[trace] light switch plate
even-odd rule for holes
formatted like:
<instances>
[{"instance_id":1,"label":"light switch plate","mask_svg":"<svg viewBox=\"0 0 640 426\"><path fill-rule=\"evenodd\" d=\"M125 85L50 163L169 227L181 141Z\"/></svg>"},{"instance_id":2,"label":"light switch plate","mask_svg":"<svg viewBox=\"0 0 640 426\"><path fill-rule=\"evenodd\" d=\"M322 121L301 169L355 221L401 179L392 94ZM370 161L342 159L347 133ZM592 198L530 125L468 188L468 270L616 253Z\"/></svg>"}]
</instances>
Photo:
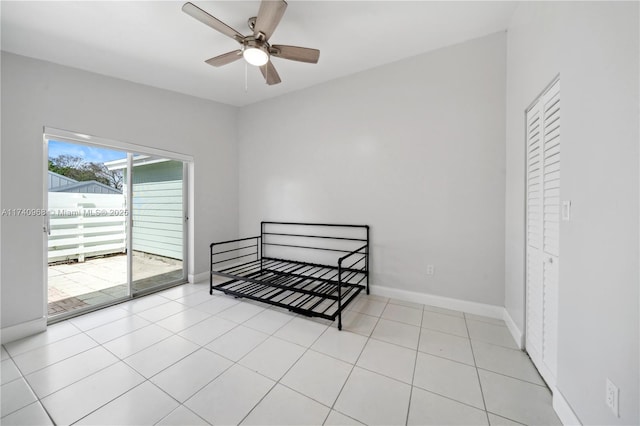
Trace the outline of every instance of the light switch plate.
<instances>
[{"instance_id":1,"label":"light switch plate","mask_svg":"<svg viewBox=\"0 0 640 426\"><path fill-rule=\"evenodd\" d=\"M562 202L562 211L561 213L563 222L564 221L569 221L571 216L571 202L572 201L568 200Z\"/></svg>"}]
</instances>

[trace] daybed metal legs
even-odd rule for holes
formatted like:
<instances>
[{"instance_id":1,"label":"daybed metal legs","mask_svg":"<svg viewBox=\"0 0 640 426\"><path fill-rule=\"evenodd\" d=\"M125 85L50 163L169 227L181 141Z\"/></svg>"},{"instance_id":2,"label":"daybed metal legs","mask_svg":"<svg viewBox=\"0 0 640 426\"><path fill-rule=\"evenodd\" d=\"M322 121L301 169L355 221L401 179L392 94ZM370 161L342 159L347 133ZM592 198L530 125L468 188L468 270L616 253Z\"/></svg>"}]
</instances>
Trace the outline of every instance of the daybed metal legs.
<instances>
[{"instance_id":1,"label":"daybed metal legs","mask_svg":"<svg viewBox=\"0 0 640 426\"><path fill-rule=\"evenodd\" d=\"M210 246L210 287L209 292L211 296L213 293L213 248L215 244L216 243L211 243Z\"/></svg>"}]
</instances>

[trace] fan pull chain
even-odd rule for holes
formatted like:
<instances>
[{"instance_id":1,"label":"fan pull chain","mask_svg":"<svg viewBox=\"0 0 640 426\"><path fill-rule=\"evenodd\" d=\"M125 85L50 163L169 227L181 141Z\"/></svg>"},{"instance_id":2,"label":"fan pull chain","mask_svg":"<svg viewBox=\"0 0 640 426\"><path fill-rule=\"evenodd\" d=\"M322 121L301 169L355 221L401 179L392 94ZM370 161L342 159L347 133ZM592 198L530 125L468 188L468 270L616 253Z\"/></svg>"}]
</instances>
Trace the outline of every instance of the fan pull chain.
<instances>
[{"instance_id":1,"label":"fan pull chain","mask_svg":"<svg viewBox=\"0 0 640 426\"><path fill-rule=\"evenodd\" d=\"M246 61L245 62L245 93L249 92L248 91L248 65Z\"/></svg>"}]
</instances>

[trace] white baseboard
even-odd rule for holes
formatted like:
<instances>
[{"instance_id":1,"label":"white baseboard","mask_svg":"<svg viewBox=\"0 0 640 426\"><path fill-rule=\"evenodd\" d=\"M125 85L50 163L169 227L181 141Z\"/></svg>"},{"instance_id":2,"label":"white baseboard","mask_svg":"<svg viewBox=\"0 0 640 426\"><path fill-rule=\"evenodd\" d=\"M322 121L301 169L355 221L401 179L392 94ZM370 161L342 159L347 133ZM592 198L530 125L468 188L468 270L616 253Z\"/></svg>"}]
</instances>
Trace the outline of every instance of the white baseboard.
<instances>
[{"instance_id":1,"label":"white baseboard","mask_svg":"<svg viewBox=\"0 0 640 426\"><path fill-rule=\"evenodd\" d=\"M387 297L439 307L498 319L503 319L505 309L504 307L468 301L430 294L392 288L376 285L371 285L370 290L372 294Z\"/></svg>"},{"instance_id":2,"label":"white baseboard","mask_svg":"<svg viewBox=\"0 0 640 426\"><path fill-rule=\"evenodd\" d=\"M1 334L0 340L2 344L8 343L46 330L47 326L47 320L45 316L37 319L7 327L2 328L0 332Z\"/></svg>"},{"instance_id":3,"label":"white baseboard","mask_svg":"<svg viewBox=\"0 0 640 426\"><path fill-rule=\"evenodd\" d=\"M522 332L518 327L507 310L505 308L503 318L511 334L519 348L519 349L524 350L524 336Z\"/></svg>"},{"instance_id":4,"label":"white baseboard","mask_svg":"<svg viewBox=\"0 0 640 426\"><path fill-rule=\"evenodd\" d=\"M556 387L553 391L553 399L552 404L555 411L561 421L563 425L567 426L580 425L582 424L564 397L560 391Z\"/></svg>"},{"instance_id":5,"label":"white baseboard","mask_svg":"<svg viewBox=\"0 0 640 426\"><path fill-rule=\"evenodd\" d=\"M191 283L196 283L204 281L208 281L210 273L208 272L202 272L204 273L194 274L189 274L188 277L188 282Z\"/></svg>"}]
</instances>

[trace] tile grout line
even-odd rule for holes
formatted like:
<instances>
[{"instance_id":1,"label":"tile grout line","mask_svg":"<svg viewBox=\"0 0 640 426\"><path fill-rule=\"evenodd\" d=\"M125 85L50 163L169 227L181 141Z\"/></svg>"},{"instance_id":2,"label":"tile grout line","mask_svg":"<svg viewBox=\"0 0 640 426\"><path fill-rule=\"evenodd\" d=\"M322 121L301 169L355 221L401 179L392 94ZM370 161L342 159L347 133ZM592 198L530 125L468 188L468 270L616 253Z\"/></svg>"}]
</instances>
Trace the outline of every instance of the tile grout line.
<instances>
[{"instance_id":1,"label":"tile grout line","mask_svg":"<svg viewBox=\"0 0 640 426\"><path fill-rule=\"evenodd\" d=\"M41 398L33 388L27 377L31 375L63 362L79 355L81 355L99 347L102 345L94 340L91 336L87 335L88 338L96 342L96 346L87 349L43 367L33 371L30 373L25 375L16 362L12 360L14 364L20 373L20 377L8 383L13 382L22 378L38 401L39 402L64 389L79 382L84 379L110 367L123 361L114 354L111 354L118 360L101 368L88 375L83 377L56 390L46 395ZM86 334L83 330L82 332L68 337L73 337L79 334ZM44 409L44 404L41 403L43 407ZM110 353L107 349L104 349ZM62 339L58 341L65 340Z\"/></svg>"},{"instance_id":2,"label":"tile grout line","mask_svg":"<svg viewBox=\"0 0 640 426\"><path fill-rule=\"evenodd\" d=\"M203 345L197 344L199 343L192 342L199 346L199 349L186 356L189 356L201 349L205 350L230 361L230 365L213 378L187 397L184 402L180 402L167 393L165 390L151 382L155 386L178 402L179 406L177 407L156 423L157 424L169 416L178 409L182 407L192 413L197 417L203 420L207 424L211 425L212 424L197 413L189 408L185 403L207 386L227 372L231 368L236 365L238 365L238 361L231 360L221 355L216 353L205 347L205 346L236 329L240 324L236 324L236 326L210 341ZM181 332L213 317L217 317L217 313L213 314L209 312L201 311L194 307L209 302L205 301L192 307L189 307L205 313L208 314L208 317L191 325L188 327L173 334L179 336L178 332ZM154 377L172 366L176 364L174 363L169 366L160 372L156 373L153 377ZM265 311L263 310L245 321L245 322L258 315ZM225 310L237 305L237 304L228 307L219 312L225 311ZM202 289L201 291L208 291L208 289ZM196 291L189 294L195 294ZM217 298L220 295L216 295ZM191 340L184 338L187 340L191 341Z\"/></svg>"},{"instance_id":3,"label":"tile grout line","mask_svg":"<svg viewBox=\"0 0 640 426\"><path fill-rule=\"evenodd\" d=\"M186 340L199 346L199 348L163 369L148 379L150 381L154 377L172 367L179 362L201 349L211 353L224 359L229 361L231 364L216 376L199 388L185 399L185 402L192 398L196 394L221 376L236 364L240 365L242 367L247 368L238 363L239 361L259 346L270 337L276 332L287 324L288 324L288 321L270 335L259 330L255 330L243 325L245 323L235 323L235 326L212 340L202 345L185 338ZM268 337L250 350L237 361L236 361L218 353L206 347L213 342L237 329L239 326L243 326L252 330L260 332L267 335ZM262 313L269 308L265 308L265 309L248 318L245 322ZM151 383L160 388L163 392L168 393L152 382ZM215 316L218 314L210 314L210 318ZM182 337L177 333L174 334L177 336ZM177 400L181 405L185 405ZM230 308L238 304L228 307ZM184 406L191 411L188 407Z\"/></svg>"},{"instance_id":4,"label":"tile grout line","mask_svg":"<svg viewBox=\"0 0 640 426\"><path fill-rule=\"evenodd\" d=\"M183 408L206 423L207 425L211 425L213 424L209 422L196 413L188 407L186 406L182 403L180 403L179 406L174 409L165 416L157 421L154 425L154 426L159 424L161 422L166 419L172 414L176 411L181 408Z\"/></svg>"},{"instance_id":5,"label":"tile grout line","mask_svg":"<svg viewBox=\"0 0 640 426\"><path fill-rule=\"evenodd\" d=\"M199 345L199 343L193 341L179 334L184 331L201 323L217 315L218 314L212 314L208 312L197 310L200 312L202 312L208 315L208 317L198 321L179 331L175 332L161 325L156 324L163 320L179 314L184 312L189 309L197 309L194 307L189 307L184 310L170 315L157 321L150 321L134 313L130 316L135 316L144 320L149 321L149 324L134 330L130 331L112 339L104 342L100 345L106 344L118 339L126 336L143 329L150 327L151 325L155 325L172 334L183 338L187 340L192 343ZM167 337L159 340L148 346L130 354L123 358L120 357L114 353L114 355L123 361L127 358L144 350L148 349L150 347L167 339L172 336ZM222 310L221 312L232 307L238 304L234 304ZM232 330L228 330L227 332L223 333L224 334ZM236 326L240 324L235 323ZM179 301L175 303L180 303ZM106 323L102 325L107 325ZM108 349L105 347L106 351ZM205 303L207 302L202 302ZM200 304L196 305L197 306ZM232 322L234 321L229 321Z\"/></svg>"},{"instance_id":6,"label":"tile grout line","mask_svg":"<svg viewBox=\"0 0 640 426\"><path fill-rule=\"evenodd\" d=\"M25 374L19 364L12 359L17 369L20 370L21 374L25 377L32 374L39 372L47 368L60 363L73 357L84 353L90 350L94 349L101 345L97 342L96 345L82 350L76 353L74 353L56 361L46 365L36 368L36 369ZM90 336L86 336L92 340ZM76 335L70 337L76 337Z\"/></svg>"},{"instance_id":7,"label":"tile grout line","mask_svg":"<svg viewBox=\"0 0 640 426\"><path fill-rule=\"evenodd\" d=\"M433 328L421 326L421 329L423 329L439 333L444 334L448 336L452 336L461 338L466 339L468 339L468 334L467 332L467 336L461 336L460 334L456 334L449 332ZM453 317L451 318L457 318L455 317L451 316Z\"/></svg>"},{"instance_id":8,"label":"tile grout line","mask_svg":"<svg viewBox=\"0 0 640 426\"><path fill-rule=\"evenodd\" d=\"M48 411L42 402L41 399L34 390L18 366L13 359L12 355L8 352L4 345L1 345L6 353L7 357L4 361L10 360L19 372L20 377L5 384L11 383L20 379L22 379L32 393L36 400L25 406L15 410L9 413L2 413L1 418L4 418L21 410L34 404L38 404L43 410L53 425L56 424Z\"/></svg>"},{"instance_id":9,"label":"tile grout line","mask_svg":"<svg viewBox=\"0 0 640 426\"><path fill-rule=\"evenodd\" d=\"M526 384L528 384L536 386L549 390L548 386L545 384L541 384L522 379L522 378L515 377L501 372L491 370L487 368L481 367L477 367L477 369L505 377L522 382Z\"/></svg>"},{"instance_id":10,"label":"tile grout line","mask_svg":"<svg viewBox=\"0 0 640 426\"><path fill-rule=\"evenodd\" d=\"M521 422L505 416L505 415L487 411L488 414L492 414L496 416L510 421L519 425L526 426L527 426L526 424Z\"/></svg>"},{"instance_id":11,"label":"tile grout line","mask_svg":"<svg viewBox=\"0 0 640 426\"><path fill-rule=\"evenodd\" d=\"M87 352L90 350L100 347L115 357L117 361L95 371L90 374L60 388L42 398L39 397L32 387L25 376L15 362L14 363L25 382L51 420L55 424L50 414L42 402L42 400L66 388L100 372L120 362L122 362L146 380L144 381L112 399L84 416L74 421L74 424L118 398L144 383L146 381L150 381L145 376L132 367L126 362L124 360L129 357L146 349L171 337L177 335L177 334L170 331L171 335L163 339L157 341L151 345L123 358L120 357L111 351L87 333L97 328L108 324L109 323L102 324L92 328L85 330L80 329L68 319L61 322L63 323L67 323L73 326L79 330L79 333L73 335L51 343L59 342L83 333L88 338L96 343L96 346L87 349L43 367L28 374L32 374L41 371L49 367L60 363L76 356ZM130 334L139 329L137 329L106 342L107 343L120 337ZM131 313L131 314L119 319L123 319L137 314ZM139 328L141 329L156 323L151 322L147 326ZM48 345L43 345L42 347L32 349L35 350ZM7 354L11 357L11 356L7 350ZM194 352L192 352L186 356L188 356ZM185 357L183 358L175 362L178 362ZM123 307L122 309L126 311Z\"/></svg>"},{"instance_id":12,"label":"tile grout line","mask_svg":"<svg viewBox=\"0 0 640 426\"><path fill-rule=\"evenodd\" d=\"M13 358L10 352L6 349L4 343L2 346L7 355L7 360L11 360L21 376L7 383L10 383L22 379L36 399L36 400L20 408L9 413L3 413L3 417L10 415L36 403L40 406L54 425L56 424L46 407L42 402L42 400L72 385L81 381L120 362L124 363L147 381L146 377L130 366L121 358L107 349L99 342L90 335L87 332L108 324L108 322L83 330L72 322L70 318L59 322L68 324L79 331L77 333L33 348L17 355L22 355L68 339L83 334L97 345L66 357L55 362L33 371L25 375L22 370ZM87 352L98 347L101 347L116 358L117 361L97 370L92 373L61 388L41 398L35 391L29 382L27 376L35 373ZM126 391L115 398L102 405L88 415L99 409L143 383L143 382ZM136 314L123 308L119 308L131 314L118 318L118 320L133 316ZM86 416L74 421L75 423ZM155 344L166 339L162 339ZM154 324L152 321L149 325ZM131 333L125 333L124 335Z\"/></svg>"},{"instance_id":13,"label":"tile grout line","mask_svg":"<svg viewBox=\"0 0 640 426\"><path fill-rule=\"evenodd\" d=\"M383 313L389 303L388 297L380 314L377 318L376 323L372 329L366 341L357 357L353 363L351 369L330 408L329 412L327 416L323 422L323 426L326 422L331 412L335 410L335 405L339 399L344 389L352 374L356 367L357 363L368 344L376 328L379 323ZM358 419L354 419L361 423Z\"/></svg>"},{"instance_id":14,"label":"tile grout line","mask_svg":"<svg viewBox=\"0 0 640 426\"><path fill-rule=\"evenodd\" d=\"M102 344L98 344L110 353L116 357L119 361L124 362L128 365L124 360L143 351L174 336L178 334L172 333L174 332L169 331L170 335L155 341L151 344L136 351L131 353L124 357L121 357L108 348ZM109 343L114 340L132 334L137 331L138 331L156 324L153 323L146 326L131 332L105 343Z\"/></svg>"},{"instance_id":15,"label":"tile grout line","mask_svg":"<svg viewBox=\"0 0 640 426\"><path fill-rule=\"evenodd\" d=\"M75 420L70 423L71 426L86 418L92 414L96 412L112 402L130 392L143 384L149 380L145 377L141 375L145 380L134 386L126 390L122 393L116 396L100 406L86 414ZM137 370L136 373L141 374L137 372Z\"/></svg>"},{"instance_id":16,"label":"tile grout line","mask_svg":"<svg viewBox=\"0 0 640 426\"><path fill-rule=\"evenodd\" d=\"M468 403L456 399L450 396L436 392L432 390L426 389L420 386L416 385L412 387L414 387L423 391L443 398L457 403L457 404L466 406L475 409L475 410L484 411L484 410Z\"/></svg>"},{"instance_id":17,"label":"tile grout line","mask_svg":"<svg viewBox=\"0 0 640 426\"><path fill-rule=\"evenodd\" d=\"M43 400L79 382L112 366L120 362L124 362L119 359L118 360L103 367L85 376L54 391L40 398L36 395L38 398ZM30 388L33 389L29 383ZM26 381L26 376L25 379ZM34 393L35 395L35 390Z\"/></svg>"},{"instance_id":18,"label":"tile grout line","mask_svg":"<svg viewBox=\"0 0 640 426\"><path fill-rule=\"evenodd\" d=\"M106 366L74 382L59 389L44 397L43 399L53 395L58 392L69 387L74 384L79 382L112 366L120 362L124 362L121 359L113 354L117 359L117 361ZM47 409L44 403L43 404L39 397L38 400L54 425L57 425L52 416ZM82 334L86 334L88 338L95 341L97 345L94 347L80 353L88 352L86 351L103 346L96 341L84 331L81 331ZM134 387L125 391L125 392L97 408L95 411L105 405L118 398L126 393L130 390L136 387L135 385ZM79 353L58 362L60 362L72 358L72 357L81 354ZM72 422L72 424L76 423L86 416L84 416ZM35 395L35 391L31 388L31 384L29 386ZM86 415L90 415L93 411L92 412ZM140 374L137 371L135 372ZM140 375L143 377L145 376ZM107 348L102 348L105 349ZM55 364L50 364L53 365ZM25 380L26 382L26 377Z\"/></svg>"},{"instance_id":19,"label":"tile grout line","mask_svg":"<svg viewBox=\"0 0 640 426\"><path fill-rule=\"evenodd\" d=\"M207 348L205 346L229 333L234 330L239 326L243 325L244 323L240 324L236 323L236 326L224 333L203 345L197 344L199 343L192 342L201 347L197 350L202 349L212 353L225 359L229 361L230 365L216 376L199 388L194 392L187 397L183 403L177 400L179 404L189 411L193 413L200 418L204 420L208 424L212 424L197 413L189 408L185 403L192 398L199 392L206 387L216 380L233 367L237 365L243 368L247 368L240 364L239 365L239 361L263 343L264 341L260 343L253 348L246 354L237 361L230 359ZM269 336L264 340L266 340L270 337L275 337L274 334L279 330L291 321L287 321L275 330L270 334L264 332L260 330L255 330L249 327L244 326L252 330L260 332ZM270 308L265 308L265 309L257 313L245 321L246 322L258 315L259 315L267 310L270 310ZM154 377L172 366L176 364L175 363L170 366L157 373ZM208 314L211 316L209 318L213 317L220 318L215 314ZM168 393L158 386L151 382L153 384L164 392ZM271 379L259 373L257 373L271 380ZM264 395L269 393L273 387ZM228 306L230 308L237 305ZM227 308L220 311L221 312L229 308ZM187 356L193 354L196 350ZM174 399L171 395L168 395ZM172 413L169 413L166 417ZM177 333L174 335L178 335Z\"/></svg>"},{"instance_id":20,"label":"tile grout line","mask_svg":"<svg viewBox=\"0 0 640 426\"><path fill-rule=\"evenodd\" d=\"M118 361L96 371L68 385L63 387L46 396L48 397L79 382L100 372L105 370L110 367L117 364L117 363L122 362L128 367L135 371L139 375L145 379L144 381L126 390L122 393L116 396L85 415L71 422L70 424L74 424L110 403L115 400L119 398L142 384L147 380L145 376L140 373L115 354L111 354L116 357ZM87 331L82 331L82 333L87 335L92 340L97 343L98 347L103 347L107 352L111 353L108 349L104 347L94 339L85 332ZM54 425L57 425L46 409L45 404L41 404L51 419ZM72 358L70 357L65 359Z\"/></svg>"},{"instance_id":21,"label":"tile grout line","mask_svg":"<svg viewBox=\"0 0 640 426\"><path fill-rule=\"evenodd\" d=\"M263 396L241 420L238 424L241 424L256 408L276 387L279 384L288 388L290 387L280 383L280 382L288 373L300 360L310 349L312 345L320 339L320 337L332 326L327 326L323 332L319 334L317 338L307 347L306 347L304 351L289 367L282 375L278 380L275 380L273 385ZM274 333L274 334L281 329L287 325L292 321L289 321L277 330ZM301 393L296 391L296 392L305 397L313 400L313 399ZM285 339L280 339L289 343L296 344ZM269 337L279 338L277 336L273 335ZM297 315L293 318L299 318ZM268 378L272 381L274 379ZM252 349L249 353L253 351Z\"/></svg>"},{"instance_id":22,"label":"tile grout line","mask_svg":"<svg viewBox=\"0 0 640 426\"><path fill-rule=\"evenodd\" d=\"M150 323L156 325L168 331L177 335L187 329L195 326L199 324L204 321L208 320L213 315L205 312L204 311L200 311L192 307L190 307L184 311L182 311L164 318L162 320L155 322ZM178 330L177 332L170 329L160 324L159 323L174 316L178 315L185 312L190 309L195 309L196 311L204 313L209 316L199 320L194 323L183 329ZM136 331L135 329L131 332ZM114 340L116 339L111 339Z\"/></svg>"},{"instance_id":23,"label":"tile grout line","mask_svg":"<svg viewBox=\"0 0 640 426\"><path fill-rule=\"evenodd\" d=\"M239 363L242 359L243 359L250 353L258 347L262 345L269 337L271 337L278 338L274 336L280 329L281 329L291 322L296 316L293 316L290 320L286 322L272 332L271 334L265 333L259 330L255 330L263 333L268 335L268 337L263 341L257 345L239 359L236 361L232 360L228 360L232 362L232 364L220 374L213 379L208 382L201 388L186 399L185 402L192 398L199 392L203 389L221 376L227 371L233 367L237 365L237 366L248 369L249 368L247 367L246 367ZM279 382L276 382L254 406L243 418L238 424L240 424L255 408L271 391L277 384ZM262 374L257 372L256 373L268 379L273 381L274 380ZM207 343L207 345L214 341L218 339L218 337ZM254 315L256 316L264 312L264 310ZM211 351L203 346L202 346L202 348ZM189 409L189 407L185 405L185 408ZM266 308L265 310L270 309L268 310L272 310L270 308ZM228 332L222 335L226 334L231 331L230 329ZM217 314L212 314L213 317ZM216 352L210 351L214 354ZM220 355L216 353L216 355L223 356L221 355ZM297 359L294 364L297 363ZM210 424L209 422L205 420L206 422ZM223 357L227 359L229 358ZM250 319L253 318L252 316ZM279 311L274 311L277 312ZM236 328L235 326L234 329ZM218 336L221 337L223 336Z\"/></svg>"},{"instance_id":24,"label":"tile grout line","mask_svg":"<svg viewBox=\"0 0 640 426\"><path fill-rule=\"evenodd\" d=\"M210 344L210 343L226 335L242 325L242 323L237 323L233 321L228 320L224 318L217 317L217 314L209 314L209 317L202 320L178 332L174 332L171 330L165 329L173 335L158 341L149 346L126 357L119 360L124 361L125 359L130 357L145 350L174 336L179 337L194 345L198 346L198 348L165 367L146 380L150 381L151 378L154 377L168 369L201 349L207 350L207 351L219 356L230 361L230 362L234 363L236 362L205 347ZM226 331L205 344L200 344L180 335L179 333L198 324L211 318L216 317L223 320L231 322L235 324L232 328ZM237 305L242 302L240 302L223 309L220 313ZM245 322L262 312L262 310L246 320ZM142 375L142 374L125 362L128 365L138 373ZM219 374L216 378L223 374L228 368ZM179 314L179 312L173 315ZM208 385L209 381L205 386ZM152 381L151 383L155 385ZM159 326L163 328L165 327ZM214 378L212 381L216 379Z\"/></svg>"},{"instance_id":25,"label":"tile grout line","mask_svg":"<svg viewBox=\"0 0 640 426\"><path fill-rule=\"evenodd\" d=\"M411 408L411 403L414 387L415 373L417 368L417 364L420 345L420 341L422 336L422 327L424 320L424 304L423 307L420 323L420 330L418 335L418 339L414 361L414 366L412 375L410 391L406 418L405 425L408 425Z\"/></svg>"},{"instance_id":26,"label":"tile grout line","mask_svg":"<svg viewBox=\"0 0 640 426\"><path fill-rule=\"evenodd\" d=\"M166 329L162 326L159 327L166 330L171 334L168 337L154 342L153 344L148 347L129 355L125 358L121 358L110 351L103 346L103 344L98 342L91 336L87 333L97 328L108 325L108 322L85 330L81 330L74 324L68 320L64 320L69 324L77 329L78 329L78 333L74 335L70 336L64 338L48 344L37 347L25 352L26 353L49 345L69 338L80 334L84 334L90 339L98 345L86 350L70 356L33 372L29 374L31 374L68 359L86 352L90 350L98 347L102 347L108 352L114 355L117 360L116 362L125 362L123 363L130 367L124 360L129 357L165 340L172 336L176 336L181 337L178 333L184 331L183 329L178 332ZM332 405L329 408L329 412L325 418L324 422L326 422L332 411L340 412L335 410L335 405L343 391L346 384L355 369L356 365L365 349L371 339L378 341L384 342L402 348L407 348L396 343L388 342L372 337L373 333L380 322L385 309L390 305L399 306L412 309L419 310L416 308L411 306L407 306L399 304L392 303L388 298L384 305L382 312L379 316L375 317L366 313L355 311L351 311L358 314L376 318L376 321L371 332L366 336L362 337L368 337L364 345L357 358L352 366L351 370L348 375ZM288 389L289 389L326 407L326 405L308 396L303 393L289 387L281 383L282 378L284 378L288 373L300 360L307 352L311 351L318 352L311 348L315 342L323 336L331 326L327 326L327 327L311 344L306 347L304 351L300 356L279 379L275 383L267 392L261 399L249 412L242 420L243 421L249 416L262 401L273 390L277 384L280 384ZM418 343L418 348L415 349L416 353L416 361L414 364L409 401L407 412L407 423L410 410L410 406L413 388L413 384L417 365L417 358L420 352L419 349L419 345L423 328L424 317L425 316L421 315L419 330ZM122 394L117 396L113 399L102 405L95 410L81 418L83 418L98 410L111 402L141 385L146 381L150 382L153 386L159 389L166 394L167 392L153 383L150 378L147 378L143 375L141 375L145 380L132 388L127 390ZM159 372L153 375L154 376L171 367L185 358L191 355L195 352L201 349L204 349L210 352L216 353L205 347L206 345L201 345L197 343L185 338L188 341L196 344L197 347L198 348L166 367ZM236 323L234 320L235 326L231 329L213 339L212 342L225 335L226 335L254 317L268 310L268 308L266 308L248 318L241 323ZM217 316L218 314L232 308L239 304L234 304L225 308L219 312L212 314L210 312L202 311L208 315L208 318L202 319L202 320L190 325L188 328L192 327L210 318L214 317L221 318ZM37 402L42 406L48 416L51 417L46 409L41 402L41 400L35 393L29 384L24 375L22 375L22 371L18 368L16 363L16 367L27 384L36 397L36 402L35 400L32 404ZM203 386L204 388L210 383L215 380L223 374L230 368L234 365L240 365L238 361L229 360L233 363L230 366L219 374L213 379ZM134 332L145 328L152 324L156 324L157 321L149 324L139 329L133 330L129 332L108 341L104 342L104 344L108 343L121 337L123 337ZM198 310L193 306L184 305L185 309L180 312L176 312L170 315L161 319L166 319L180 314L180 313L192 308ZM202 418L199 415L191 410L185 405L171 396L172 395L168 395L179 404L177 408L184 406L188 411L193 413L200 418ZM130 314L118 319L123 319L135 316L144 319L146 318L141 317L135 313L124 309ZM270 337L275 337L274 334L279 330L287 325L291 321L287 321L286 323L281 325L277 330L270 334L265 333ZM385 318L385 320L391 321L408 326L414 326L416 325L390 319ZM474 361L474 365L476 368L476 372L478 375L478 381L479 379L479 374L477 364L475 360L475 355L472 347L472 353ZM115 364L116 363L112 363L105 367L79 380L81 380L107 368ZM468 335L469 333L466 315L462 317L465 321L465 325ZM140 312L144 312L146 310L153 309L163 305L164 304L158 304ZM508 377L528 383L535 384L527 381L509 376L503 375ZM485 412L488 413L486 410L486 404L484 401L484 394L481 386L481 392L483 396L483 402L485 405ZM422 304L422 314L426 311L433 312L428 310ZM11 355L6 350L7 354L7 359L11 359L15 364ZM380 374L381 376L388 377L380 373L375 371L369 370L365 368L365 370L371 371L376 374ZM434 331L449 335L449 333L443 332L439 330L432 330ZM202 388L191 395L187 400L200 391ZM52 393L52 394L61 390L69 386L68 385L64 387ZM337 358L333 357L329 355L323 354L329 357L342 361ZM434 312L439 314L446 315L446 314L438 312ZM196 294L197 290L189 294ZM140 374L138 371L132 368L136 373ZM168 299L168 301L175 301L174 299ZM391 377L388 378L398 381L397 380ZM448 316L455 317L457 316L450 315ZM255 330L263 333L261 330ZM488 342L486 343L493 345L492 343ZM407 383L405 382L399 381L400 383ZM253 328L249 327L248 328L253 330ZM206 301L201 303L207 303ZM293 318L300 316L294 316ZM503 347L499 345L495 346ZM496 373L502 375L504 374L498 373ZM454 335L452 336L461 337ZM172 413L175 409L171 411ZM167 416L171 414L170 412ZM79 418L76 422L80 420ZM207 344L212 343L208 342ZM227 357L222 356L223 358ZM28 404L27 406L32 405ZM201 304L195 305L197 306ZM359 335L361 334L355 333ZM322 324L321 322L318 323Z\"/></svg>"},{"instance_id":27,"label":"tile grout line","mask_svg":"<svg viewBox=\"0 0 640 426\"><path fill-rule=\"evenodd\" d=\"M68 335L58 339L32 348L10 356L14 358L36 350L55 343L60 342L64 340L77 335L84 332L74 325L70 323L68 324L78 331L73 334ZM6 345L11 344L16 342L34 337L40 335L40 333L36 333L35 335L28 336L18 340L4 344L5 350L9 356L10 352L6 347ZM42 333L48 332L48 325L46 330ZM62 323L58 323L57 325Z\"/></svg>"},{"instance_id":28,"label":"tile grout line","mask_svg":"<svg viewBox=\"0 0 640 426\"><path fill-rule=\"evenodd\" d=\"M78 333L73 334L43 345L35 347L26 351L19 353L15 355L11 355L12 361L13 359L15 364L15 358L18 358L24 355L28 354L37 350L40 350L47 346L62 342L66 340L77 336L84 333L83 331L79 330ZM9 354L11 353L7 350L5 351ZM16 366L18 365L16 362Z\"/></svg>"},{"instance_id":29,"label":"tile grout line","mask_svg":"<svg viewBox=\"0 0 640 426\"><path fill-rule=\"evenodd\" d=\"M465 325L467 332L469 336L469 345L471 349L471 353L473 358L475 370L479 385L483 402L485 416L487 420L487 424L489 425L491 424L487 410L486 402L482 385L475 356L475 354L471 340L471 337L469 331L469 327L468 327L466 315L464 317Z\"/></svg>"},{"instance_id":30,"label":"tile grout line","mask_svg":"<svg viewBox=\"0 0 640 426\"><path fill-rule=\"evenodd\" d=\"M168 368L169 368L199 350L202 349L209 350L201 345L197 343L185 338L170 330L165 329L171 334L165 338L159 340L155 342L149 346L131 354L126 357L122 358L112 352L101 344L96 341L97 344L110 353L115 356L119 360L114 363L91 374L73 383L76 383L99 372L104 370L107 368L120 362L124 363L128 367L132 369L137 374L145 380L135 386L118 395L114 398L101 405L94 410L90 412L78 419L73 422L72 424L76 423L97 411L101 409L110 403L128 393L132 390L140 386L146 382L149 382L153 386L157 388L164 393L177 402L179 406L183 406L183 404L165 391L161 388L156 385L150 379ZM148 378L145 375L138 371L126 362L125 359L130 357L147 349L174 336L181 337L189 342L199 346L199 348L182 357L168 366L164 368L152 376ZM81 331L81 333L87 334L88 337L95 341L91 336L85 332L99 327L99 326L85 331ZM213 379L211 381L215 380L218 377L228 370L232 366L230 366ZM156 322L150 322L147 326L141 328L145 328L151 325L156 325ZM138 330L134 330L133 332L127 333L120 337L133 333ZM51 394L55 393L69 386L69 385L56 391ZM166 317L167 318L173 315L179 314L180 312L175 313ZM225 309L223 311L232 307L236 305L232 305ZM210 317L215 316L215 314L210 314L209 313ZM190 411L192 411L188 407L184 407ZM238 325L236 323L236 327L232 328L233 331ZM130 316L136 315L134 312ZM159 327L164 329L164 327L160 326ZM231 331L229 329L227 332ZM205 386L209 384L207 383ZM172 412L174 411L176 410L172 410ZM175 302L178 303L180 302ZM207 302L202 302L205 303ZM154 308L149 308L152 309ZM64 320L67 321L69 320ZM107 324L102 324L105 325ZM225 334L227 333L222 333ZM111 339L114 340L116 339ZM104 342L107 343L109 342ZM196 414L198 413L193 413Z\"/></svg>"}]
</instances>

